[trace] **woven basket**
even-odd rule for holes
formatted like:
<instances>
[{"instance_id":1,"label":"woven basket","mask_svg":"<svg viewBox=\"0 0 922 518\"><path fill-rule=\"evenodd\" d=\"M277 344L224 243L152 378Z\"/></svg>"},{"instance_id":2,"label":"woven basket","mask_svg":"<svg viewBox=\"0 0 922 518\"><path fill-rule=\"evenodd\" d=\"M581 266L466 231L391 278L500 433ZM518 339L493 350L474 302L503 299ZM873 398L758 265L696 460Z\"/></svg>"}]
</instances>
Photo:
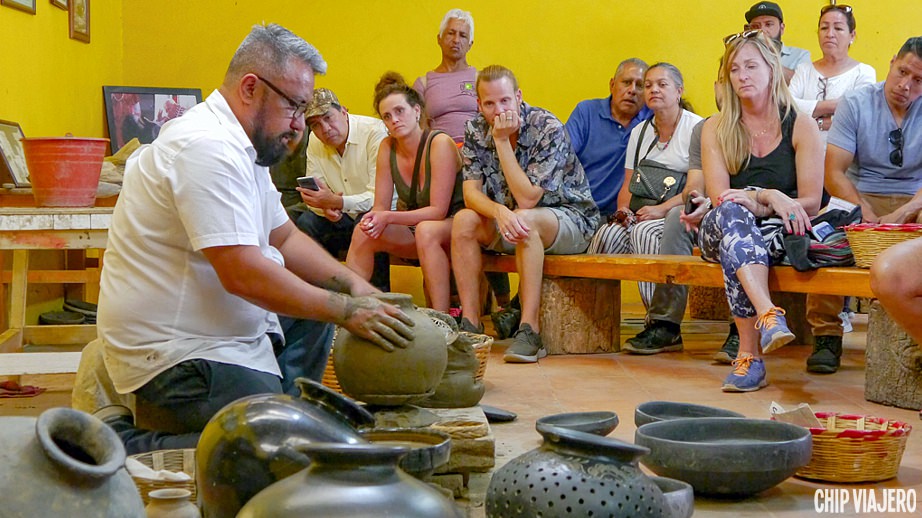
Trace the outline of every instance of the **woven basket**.
<instances>
[{"instance_id":1,"label":"woven basket","mask_svg":"<svg viewBox=\"0 0 922 518\"><path fill-rule=\"evenodd\" d=\"M462 331L461 334L467 337L473 342L472 346L479 363L475 376L478 381L483 381L487 365L493 342L493 338L488 335L472 333Z\"/></svg>"},{"instance_id":2,"label":"woven basket","mask_svg":"<svg viewBox=\"0 0 922 518\"><path fill-rule=\"evenodd\" d=\"M191 494L189 500L196 503L195 468L195 449L173 449L171 450L161 450L130 456L134 459L156 471L165 470L176 472L184 472L190 476L192 480L182 481L175 481L153 480L137 477L132 477L137 487L145 506L149 503L149 492L159 489L184 489L189 490Z\"/></svg>"},{"instance_id":3,"label":"woven basket","mask_svg":"<svg viewBox=\"0 0 922 518\"><path fill-rule=\"evenodd\" d=\"M862 268L870 268L877 255L891 246L907 240L922 237L922 224L861 224L849 225L845 227L846 234L855 259L856 265Z\"/></svg>"},{"instance_id":4,"label":"woven basket","mask_svg":"<svg viewBox=\"0 0 922 518\"><path fill-rule=\"evenodd\" d=\"M886 480L896 476L911 428L908 424L870 416L852 415L839 415L835 413L816 412L816 416L826 428L812 428L813 451L810 463L795 473L798 477L833 482L870 482Z\"/></svg>"}]
</instances>

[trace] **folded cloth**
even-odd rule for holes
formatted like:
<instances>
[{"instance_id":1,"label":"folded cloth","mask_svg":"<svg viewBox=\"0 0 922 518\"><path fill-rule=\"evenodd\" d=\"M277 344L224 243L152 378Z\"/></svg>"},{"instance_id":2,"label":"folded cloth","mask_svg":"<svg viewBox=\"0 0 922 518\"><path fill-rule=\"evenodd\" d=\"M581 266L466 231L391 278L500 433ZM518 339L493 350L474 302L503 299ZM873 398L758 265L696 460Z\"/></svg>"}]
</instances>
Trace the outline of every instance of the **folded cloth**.
<instances>
[{"instance_id":1,"label":"folded cloth","mask_svg":"<svg viewBox=\"0 0 922 518\"><path fill-rule=\"evenodd\" d=\"M39 387L26 385L27 386L22 386L13 381L0 382L0 398L8 398L31 397L36 396L44 392L47 389Z\"/></svg>"}]
</instances>

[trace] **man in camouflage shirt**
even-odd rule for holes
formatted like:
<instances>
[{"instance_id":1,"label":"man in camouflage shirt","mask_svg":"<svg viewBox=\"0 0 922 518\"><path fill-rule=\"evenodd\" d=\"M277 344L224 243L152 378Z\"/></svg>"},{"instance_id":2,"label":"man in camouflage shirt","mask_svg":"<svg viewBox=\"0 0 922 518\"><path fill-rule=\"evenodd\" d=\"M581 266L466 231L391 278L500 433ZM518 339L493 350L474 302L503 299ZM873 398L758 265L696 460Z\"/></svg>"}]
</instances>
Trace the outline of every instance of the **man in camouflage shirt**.
<instances>
[{"instance_id":1,"label":"man in camouflage shirt","mask_svg":"<svg viewBox=\"0 0 922 518\"><path fill-rule=\"evenodd\" d=\"M494 65L479 71L476 86L480 115L468 122L462 152L463 193L467 208L455 215L452 231L452 264L462 305L462 330L481 332L479 281L482 270L481 249L515 255L520 278L519 291L522 311L521 324L503 359L508 362L533 363L547 354L541 342L538 316L544 254L577 254L585 251L599 222L599 212L593 200L584 171L575 153L563 124L547 110L530 106L522 101L522 93L512 72L505 67Z\"/></svg>"}]
</instances>

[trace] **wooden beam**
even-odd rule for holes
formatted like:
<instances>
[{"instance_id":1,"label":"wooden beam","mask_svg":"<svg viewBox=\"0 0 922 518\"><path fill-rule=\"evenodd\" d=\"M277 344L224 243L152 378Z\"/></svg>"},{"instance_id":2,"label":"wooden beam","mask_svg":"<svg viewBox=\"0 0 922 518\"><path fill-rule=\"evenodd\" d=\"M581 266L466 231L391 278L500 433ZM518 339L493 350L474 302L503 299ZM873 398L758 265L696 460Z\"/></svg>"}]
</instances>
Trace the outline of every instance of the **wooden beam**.
<instances>
[{"instance_id":1,"label":"wooden beam","mask_svg":"<svg viewBox=\"0 0 922 518\"><path fill-rule=\"evenodd\" d=\"M4 355L0 365L0 376L16 376L30 374L44 374L75 373L79 364L81 352L59 352L57 353L21 353Z\"/></svg>"},{"instance_id":2,"label":"wooden beam","mask_svg":"<svg viewBox=\"0 0 922 518\"><path fill-rule=\"evenodd\" d=\"M23 330L22 342L25 344L46 345L63 344L82 344L84 345L97 338L96 325L82 324L84 325L54 325L26 326Z\"/></svg>"}]
</instances>

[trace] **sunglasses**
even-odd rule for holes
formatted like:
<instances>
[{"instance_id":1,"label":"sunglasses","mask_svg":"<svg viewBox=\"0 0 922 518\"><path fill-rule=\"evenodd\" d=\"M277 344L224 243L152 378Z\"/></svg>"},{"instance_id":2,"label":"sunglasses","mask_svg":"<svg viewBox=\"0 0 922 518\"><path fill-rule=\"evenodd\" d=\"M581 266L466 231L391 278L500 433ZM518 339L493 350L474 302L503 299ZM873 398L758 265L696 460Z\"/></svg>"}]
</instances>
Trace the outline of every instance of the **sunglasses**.
<instances>
[{"instance_id":1,"label":"sunglasses","mask_svg":"<svg viewBox=\"0 0 922 518\"><path fill-rule=\"evenodd\" d=\"M831 10L837 10L841 11L844 15L850 15L852 12L852 7L848 5L840 5L830 4L832 5L827 5L821 8L821 16L825 14Z\"/></svg>"},{"instance_id":2,"label":"sunglasses","mask_svg":"<svg viewBox=\"0 0 922 518\"><path fill-rule=\"evenodd\" d=\"M901 127L889 132L888 139L890 143L896 147L890 154L889 159L892 165L899 167L903 167L903 155L902 151L903 147L903 135Z\"/></svg>"},{"instance_id":3,"label":"sunglasses","mask_svg":"<svg viewBox=\"0 0 922 518\"><path fill-rule=\"evenodd\" d=\"M817 95L817 100L826 100L827 92L828 78L823 77L818 78L819 91Z\"/></svg>"},{"instance_id":4,"label":"sunglasses","mask_svg":"<svg viewBox=\"0 0 922 518\"><path fill-rule=\"evenodd\" d=\"M725 46L729 46L732 42L740 38L749 39L757 37L762 31L760 30L748 30L729 35L723 38L723 42Z\"/></svg>"}]
</instances>

